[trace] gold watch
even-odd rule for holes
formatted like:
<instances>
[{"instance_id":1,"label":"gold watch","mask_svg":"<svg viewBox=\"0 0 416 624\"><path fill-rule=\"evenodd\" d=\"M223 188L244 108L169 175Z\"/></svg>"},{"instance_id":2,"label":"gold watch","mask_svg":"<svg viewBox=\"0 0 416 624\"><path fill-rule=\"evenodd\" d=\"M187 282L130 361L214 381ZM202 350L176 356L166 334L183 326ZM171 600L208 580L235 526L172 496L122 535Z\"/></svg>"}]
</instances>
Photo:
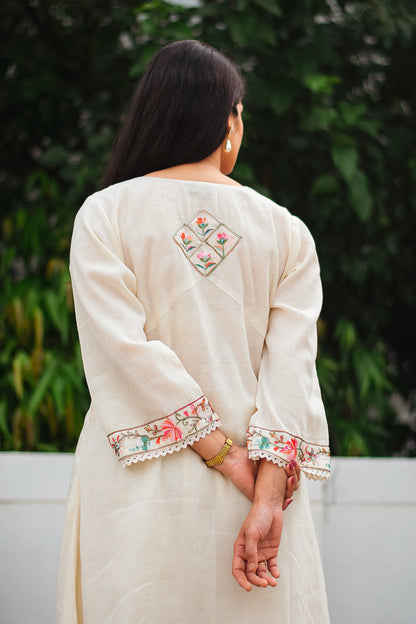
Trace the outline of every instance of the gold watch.
<instances>
[{"instance_id":1,"label":"gold watch","mask_svg":"<svg viewBox=\"0 0 416 624\"><path fill-rule=\"evenodd\" d=\"M223 463L225 457L233 444L233 441L229 438L228 437L224 445L217 455L212 458L208 460L204 460L207 467L212 467L216 465L219 465Z\"/></svg>"}]
</instances>

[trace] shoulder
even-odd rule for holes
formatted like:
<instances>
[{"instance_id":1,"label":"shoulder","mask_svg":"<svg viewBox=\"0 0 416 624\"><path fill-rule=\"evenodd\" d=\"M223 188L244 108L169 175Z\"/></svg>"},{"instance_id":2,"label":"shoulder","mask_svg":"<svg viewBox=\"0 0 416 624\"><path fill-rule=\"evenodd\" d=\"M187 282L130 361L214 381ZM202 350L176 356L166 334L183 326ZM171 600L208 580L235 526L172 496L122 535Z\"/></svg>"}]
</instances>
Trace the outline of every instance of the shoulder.
<instances>
[{"instance_id":1,"label":"shoulder","mask_svg":"<svg viewBox=\"0 0 416 624\"><path fill-rule=\"evenodd\" d=\"M113 205L130 196L135 195L141 191L146 185L145 178L135 178L114 184L99 190L93 193L85 199L82 209L86 206L102 206Z\"/></svg>"},{"instance_id":2,"label":"shoulder","mask_svg":"<svg viewBox=\"0 0 416 624\"><path fill-rule=\"evenodd\" d=\"M106 220L114 226L117 222L121 211L132 206L137 208L141 205L144 198L154 197L157 192L157 187L153 184L149 183L149 178L139 177L123 181L99 190L87 197L76 215L76 221L85 221L92 224L98 220Z\"/></svg>"},{"instance_id":3,"label":"shoulder","mask_svg":"<svg viewBox=\"0 0 416 624\"><path fill-rule=\"evenodd\" d=\"M307 239L313 241L312 235L304 222L287 208L274 201L270 198L249 187L241 187L247 190L247 195L253 203L255 203L258 207L272 222L277 233L283 233L292 239Z\"/></svg>"}]
</instances>

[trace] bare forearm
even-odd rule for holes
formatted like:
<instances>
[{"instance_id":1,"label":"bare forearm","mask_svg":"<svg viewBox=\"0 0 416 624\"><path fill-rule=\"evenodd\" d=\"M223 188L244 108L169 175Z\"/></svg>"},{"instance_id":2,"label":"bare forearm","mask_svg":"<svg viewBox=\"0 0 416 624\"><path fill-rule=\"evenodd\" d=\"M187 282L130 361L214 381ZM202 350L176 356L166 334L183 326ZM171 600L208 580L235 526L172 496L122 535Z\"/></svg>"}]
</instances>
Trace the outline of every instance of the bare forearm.
<instances>
[{"instance_id":1,"label":"bare forearm","mask_svg":"<svg viewBox=\"0 0 416 624\"><path fill-rule=\"evenodd\" d=\"M287 474L284 468L279 466L268 460L262 459L259 466L255 487L254 504L266 504L276 508L282 508L283 502L285 497L287 478Z\"/></svg>"},{"instance_id":2,"label":"bare forearm","mask_svg":"<svg viewBox=\"0 0 416 624\"><path fill-rule=\"evenodd\" d=\"M203 460L208 460L217 455L217 454L223 447L227 438L223 432L219 429L216 429L207 435L203 438L197 441L192 444L192 449L197 453L198 453Z\"/></svg>"},{"instance_id":3,"label":"bare forearm","mask_svg":"<svg viewBox=\"0 0 416 624\"><path fill-rule=\"evenodd\" d=\"M248 457L247 447L241 447L234 443L224 456L221 463L214 465L213 468L232 481L236 487L252 501L278 509L286 508L289 503L294 490L297 486L296 477L290 477L294 483L287 481L288 474L295 474L293 468L284 469L264 459L259 462L252 461ZM227 439L226 435L220 429L216 429L204 438L196 442L192 446L193 450L198 453L203 460L213 459L222 450ZM255 489L258 467L261 472L261 478ZM254 496L257 491L257 497Z\"/></svg>"}]
</instances>

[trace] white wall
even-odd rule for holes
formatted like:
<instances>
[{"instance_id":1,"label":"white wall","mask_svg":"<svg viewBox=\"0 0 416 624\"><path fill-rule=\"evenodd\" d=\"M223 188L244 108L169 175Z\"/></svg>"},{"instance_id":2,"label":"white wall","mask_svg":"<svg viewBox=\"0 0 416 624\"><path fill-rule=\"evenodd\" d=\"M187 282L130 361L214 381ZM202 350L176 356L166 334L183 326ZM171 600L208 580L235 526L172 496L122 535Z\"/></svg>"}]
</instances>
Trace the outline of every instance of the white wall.
<instances>
[{"instance_id":1,"label":"white wall","mask_svg":"<svg viewBox=\"0 0 416 624\"><path fill-rule=\"evenodd\" d=\"M325 570L332 624L416 624L416 460L396 459L364 459L334 458L333 463L333 478L328 482L309 482L312 507ZM0 624L52 624L54 595L59 545L73 456L67 455L0 453Z\"/></svg>"}]
</instances>

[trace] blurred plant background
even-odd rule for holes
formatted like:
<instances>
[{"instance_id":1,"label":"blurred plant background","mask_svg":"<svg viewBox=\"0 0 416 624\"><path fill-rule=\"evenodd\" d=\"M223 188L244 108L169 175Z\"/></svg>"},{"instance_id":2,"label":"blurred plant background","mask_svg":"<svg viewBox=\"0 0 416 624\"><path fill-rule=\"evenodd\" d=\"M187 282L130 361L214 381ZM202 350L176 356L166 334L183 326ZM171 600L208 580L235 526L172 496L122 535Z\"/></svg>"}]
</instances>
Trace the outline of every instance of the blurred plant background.
<instances>
[{"instance_id":1,"label":"blurred plant background","mask_svg":"<svg viewBox=\"0 0 416 624\"><path fill-rule=\"evenodd\" d=\"M341 3L334 0L202 0L185 7L169 2L3 0L0 9L0 43L2 123L2 149L0 155L1 204L0 395L0 450L73 450L88 404L73 313L68 266L68 255L73 217L86 196L98 188L115 133L136 82L152 55L164 44L178 39L198 38L221 49L239 64L247 81L248 93L245 105L245 139L234 178L265 193L303 219L315 237L321 263L325 302L319 326L320 344L318 368L329 421L333 452L342 455L416 455L415 327L416 135L416 6L413 0L374 0Z\"/></svg>"}]
</instances>

